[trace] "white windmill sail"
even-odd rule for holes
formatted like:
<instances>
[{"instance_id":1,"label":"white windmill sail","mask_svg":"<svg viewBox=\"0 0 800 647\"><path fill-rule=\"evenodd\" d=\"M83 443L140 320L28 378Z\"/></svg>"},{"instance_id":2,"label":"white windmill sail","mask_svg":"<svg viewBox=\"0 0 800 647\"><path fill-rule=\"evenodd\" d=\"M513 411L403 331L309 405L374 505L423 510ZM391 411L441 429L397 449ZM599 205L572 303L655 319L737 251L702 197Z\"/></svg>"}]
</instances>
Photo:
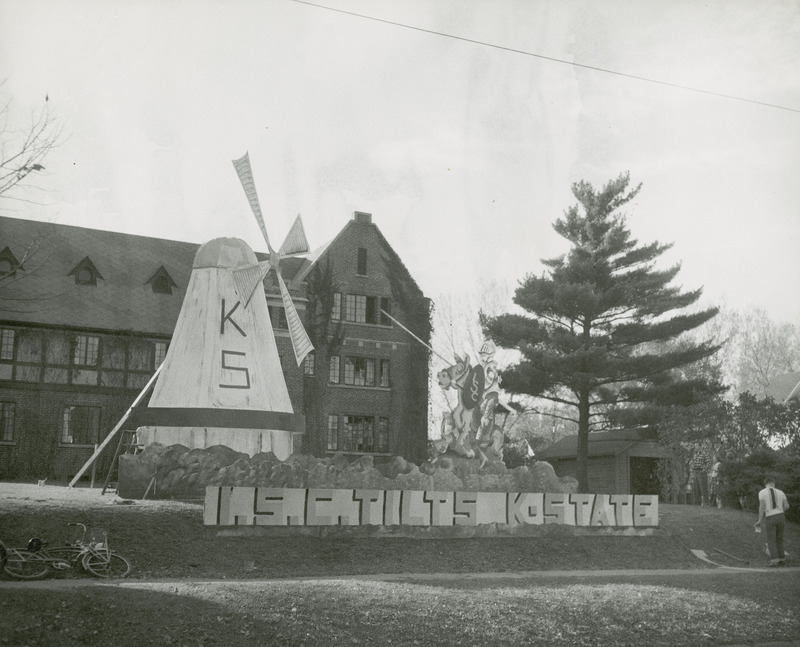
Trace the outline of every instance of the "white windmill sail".
<instances>
[{"instance_id":1,"label":"white windmill sail","mask_svg":"<svg viewBox=\"0 0 800 647\"><path fill-rule=\"evenodd\" d=\"M272 251L262 214L249 159L249 151L243 157L232 161L244 189L252 211L260 228L269 250Z\"/></svg>"},{"instance_id":2,"label":"white windmill sail","mask_svg":"<svg viewBox=\"0 0 800 647\"><path fill-rule=\"evenodd\" d=\"M288 233L279 251L282 256L288 256L298 254L308 253L310 250L305 233L301 216L298 215Z\"/></svg>"},{"instance_id":3,"label":"white windmill sail","mask_svg":"<svg viewBox=\"0 0 800 647\"><path fill-rule=\"evenodd\" d=\"M307 354L313 350L313 345L301 321L293 303L291 297L280 273L277 273L283 303L286 313L286 317L296 361L298 366L302 363Z\"/></svg>"},{"instance_id":4,"label":"white windmill sail","mask_svg":"<svg viewBox=\"0 0 800 647\"><path fill-rule=\"evenodd\" d=\"M309 247L300 215L295 220L278 252L271 247L256 190L248 153L232 162L263 235L270 254L270 262L238 268L233 272L239 293L245 301L245 308L249 304L253 294L270 269L275 269L289 329L290 337L298 366L302 363L306 355L313 349L313 345L303 326L281 274L279 265L282 256L294 255L309 252Z\"/></svg>"},{"instance_id":5,"label":"white windmill sail","mask_svg":"<svg viewBox=\"0 0 800 647\"><path fill-rule=\"evenodd\" d=\"M244 299L244 303L245 309L249 304L251 299L256 290L268 273L271 266L268 260L264 262L236 269L232 271L233 276L239 296Z\"/></svg>"}]
</instances>

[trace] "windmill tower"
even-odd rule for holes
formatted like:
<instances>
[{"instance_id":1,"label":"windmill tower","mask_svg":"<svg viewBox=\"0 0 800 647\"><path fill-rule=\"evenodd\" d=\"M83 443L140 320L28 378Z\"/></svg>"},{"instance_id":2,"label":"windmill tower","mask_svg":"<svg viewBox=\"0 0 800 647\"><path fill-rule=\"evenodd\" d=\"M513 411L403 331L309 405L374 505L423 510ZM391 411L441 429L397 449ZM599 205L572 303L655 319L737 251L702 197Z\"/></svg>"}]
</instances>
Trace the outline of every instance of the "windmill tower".
<instances>
[{"instance_id":1,"label":"windmill tower","mask_svg":"<svg viewBox=\"0 0 800 647\"><path fill-rule=\"evenodd\" d=\"M294 436L303 431L302 418L294 413L282 371L262 283L269 271L276 272L296 360L299 365L313 348L278 268L282 257L304 253L309 250L300 216L296 219L281 247L275 252L270 242L261 212L250 167L249 155L233 162L269 251L269 260L261 262L245 242L235 238L218 238L205 243L197 252L188 286L169 349L159 374L148 406L137 413L140 443L182 444L194 448L224 445L251 455L271 451L284 460L294 451Z\"/></svg>"}]
</instances>

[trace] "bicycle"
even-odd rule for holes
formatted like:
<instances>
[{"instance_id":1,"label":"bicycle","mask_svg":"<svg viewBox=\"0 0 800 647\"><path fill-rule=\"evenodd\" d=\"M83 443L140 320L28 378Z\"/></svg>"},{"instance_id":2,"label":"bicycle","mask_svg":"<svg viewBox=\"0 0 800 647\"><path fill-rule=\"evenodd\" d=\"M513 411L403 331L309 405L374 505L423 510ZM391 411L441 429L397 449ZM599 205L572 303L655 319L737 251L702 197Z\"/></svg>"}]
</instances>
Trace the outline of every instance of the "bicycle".
<instances>
[{"instance_id":1,"label":"bicycle","mask_svg":"<svg viewBox=\"0 0 800 647\"><path fill-rule=\"evenodd\" d=\"M89 542L85 540L87 529L85 525L80 523L72 523L68 526L82 529L72 542L67 545L47 548L47 543L38 538L31 539L26 548L8 548L8 560L3 570L12 577L19 579L37 579L43 577L52 570L65 570L74 566L79 566L88 573L98 578L124 577L131 571L131 565L127 558L109 549L106 530L94 529L90 534Z\"/></svg>"}]
</instances>

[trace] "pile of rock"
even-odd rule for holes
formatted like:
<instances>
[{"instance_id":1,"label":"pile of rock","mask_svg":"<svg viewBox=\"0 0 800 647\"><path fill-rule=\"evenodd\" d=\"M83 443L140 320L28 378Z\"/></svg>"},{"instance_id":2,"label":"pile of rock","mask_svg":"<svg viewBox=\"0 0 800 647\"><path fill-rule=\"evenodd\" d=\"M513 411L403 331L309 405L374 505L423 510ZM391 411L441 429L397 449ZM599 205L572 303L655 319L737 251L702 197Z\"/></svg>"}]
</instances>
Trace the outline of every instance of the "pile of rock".
<instances>
[{"instance_id":1,"label":"pile of rock","mask_svg":"<svg viewBox=\"0 0 800 647\"><path fill-rule=\"evenodd\" d=\"M573 478L557 478L550 463L538 462L531 467L522 466L510 470L500 461L491 462L480 469L478 460L443 454L433 462L427 461L419 466L398 456L385 463L375 463L372 456L361 456L351 461L341 453L325 458L296 454L281 462L273 453L256 454L252 457L223 446L189 450L186 446L150 444L139 455L125 455L120 458L120 497L141 499L149 486L148 496L156 498L199 498L204 496L206 486L251 486L285 488L325 488L403 490L542 492L575 492L577 483Z\"/></svg>"}]
</instances>

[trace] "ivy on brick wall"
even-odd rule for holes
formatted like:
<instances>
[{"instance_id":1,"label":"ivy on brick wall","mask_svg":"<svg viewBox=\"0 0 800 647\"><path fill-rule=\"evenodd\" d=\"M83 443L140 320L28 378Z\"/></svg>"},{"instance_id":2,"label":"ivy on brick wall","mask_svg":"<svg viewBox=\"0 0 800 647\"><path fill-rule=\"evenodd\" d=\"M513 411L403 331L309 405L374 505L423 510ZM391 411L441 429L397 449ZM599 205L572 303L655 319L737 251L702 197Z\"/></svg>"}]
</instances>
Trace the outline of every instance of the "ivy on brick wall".
<instances>
[{"instance_id":1,"label":"ivy on brick wall","mask_svg":"<svg viewBox=\"0 0 800 647\"><path fill-rule=\"evenodd\" d=\"M404 451L406 458L413 460L422 460L427 454L428 397L428 377L431 359L430 351L417 341L411 340L407 385L411 403L409 419L414 428L401 431L407 443ZM387 244L383 259L394 302L399 306L398 310L403 313L403 325L410 330L427 344L430 344L432 332L432 305L430 299L426 298L397 254Z\"/></svg>"}]
</instances>

